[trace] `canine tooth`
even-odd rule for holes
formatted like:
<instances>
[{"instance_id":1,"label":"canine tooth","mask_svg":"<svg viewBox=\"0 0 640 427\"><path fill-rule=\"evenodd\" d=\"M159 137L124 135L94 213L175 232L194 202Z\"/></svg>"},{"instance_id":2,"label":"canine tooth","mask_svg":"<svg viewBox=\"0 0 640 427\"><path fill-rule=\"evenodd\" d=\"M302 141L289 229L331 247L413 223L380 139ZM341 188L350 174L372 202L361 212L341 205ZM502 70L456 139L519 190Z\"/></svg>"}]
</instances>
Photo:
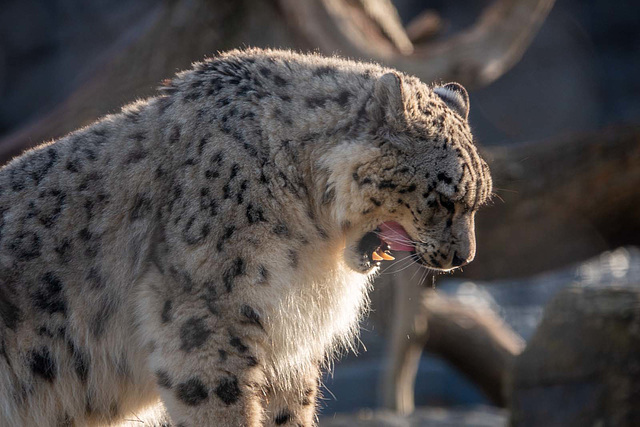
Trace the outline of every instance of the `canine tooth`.
<instances>
[{"instance_id":1,"label":"canine tooth","mask_svg":"<svg viewBox=\"0 0 640 427\"><path fill-rule=\"evenodd\" d=\"M372 253L372 259L375 261L380 261L384 259L383 256L380 255L377 250Z\"/></svg>"},{"instance_id":2,"label":"canine tooth","mask_svg":"<svg viewBox=\"0 0 640 427\"><path fill-rule=\"evenodd\" d=\"M393 256L386 252L381 251L380 254L381 257L385 260L394 260L395 258Z\"/></svg>"}]
</instances>

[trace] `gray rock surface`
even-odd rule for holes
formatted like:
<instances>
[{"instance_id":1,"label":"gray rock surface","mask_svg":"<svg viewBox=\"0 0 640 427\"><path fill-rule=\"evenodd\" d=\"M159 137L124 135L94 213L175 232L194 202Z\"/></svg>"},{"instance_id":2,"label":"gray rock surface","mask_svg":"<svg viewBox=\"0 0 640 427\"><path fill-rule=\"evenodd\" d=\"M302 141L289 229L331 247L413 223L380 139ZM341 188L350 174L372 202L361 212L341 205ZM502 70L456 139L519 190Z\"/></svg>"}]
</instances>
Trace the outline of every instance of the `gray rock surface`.
<instances>
[{"instance_id":1,"label":"gray rock surface","mask_svg":"<svg viewBox=\"0 0 640 427\"><path fill-rule=\"evenodd\" d=\"M516 360L512 377L511 403L512 421L514 426L561 426L565 427L594 425L611 426L640 426L640 290L613 287L600 289L586 288L569 288L559 293L546 308L542 321L525 350Z\"/></svg>"}]
</instances>

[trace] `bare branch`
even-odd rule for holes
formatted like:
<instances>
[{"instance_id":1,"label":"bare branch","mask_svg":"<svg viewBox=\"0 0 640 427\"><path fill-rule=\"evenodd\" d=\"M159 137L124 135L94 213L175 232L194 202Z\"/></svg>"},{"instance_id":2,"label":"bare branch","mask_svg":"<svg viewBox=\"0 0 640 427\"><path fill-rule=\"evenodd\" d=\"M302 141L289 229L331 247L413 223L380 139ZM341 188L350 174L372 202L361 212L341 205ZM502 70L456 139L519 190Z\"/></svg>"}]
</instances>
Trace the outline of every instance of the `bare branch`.
<instances>
[{"instance_id":1,"label":"bare branch","mask_svg":"<svg viewBox=\"0 0 640 427\"><path fill-rule=\"evenodd\" d=\"M409 38L413 43L419 43L427 41L437 36L443 29L445 25L439 14L432 10L426 10L411 20L407 25L406 31Z\"/></svg>"},{"instance_id":2,"label":"bare branch","mask_svg":"<svg viewBox=\"0 0 640 427\"><path fill-rule=\"evenodd\" d=\"M360 5L367 15L375 22L376 22L385 35L391 40L399 51L403 54L411 54L414 48L412 43L404 29L402 23L395 7L390 0L359 0Z\"/></svg>"},{"instance_id":3,"label":"bare branch","mask_svg":"<svg viewBox=\"0 0 640 427\"><path fill-rule=\"evenodd\" d=\"M381 27L372 20L370 16L347 0L279 0L290 24L305 37L310 45L317 46L326 53L339 53L346 56L379 61L417 76L425 81L454 80L470 87L484 86L501 76L519 60L551 9L555 0L497 0L484 11L476 23L470 28L447 40L416 46L413 54L407 56L385 37ZM388 17L392 22L395 17Z\"/></svg>"}]
</instances>

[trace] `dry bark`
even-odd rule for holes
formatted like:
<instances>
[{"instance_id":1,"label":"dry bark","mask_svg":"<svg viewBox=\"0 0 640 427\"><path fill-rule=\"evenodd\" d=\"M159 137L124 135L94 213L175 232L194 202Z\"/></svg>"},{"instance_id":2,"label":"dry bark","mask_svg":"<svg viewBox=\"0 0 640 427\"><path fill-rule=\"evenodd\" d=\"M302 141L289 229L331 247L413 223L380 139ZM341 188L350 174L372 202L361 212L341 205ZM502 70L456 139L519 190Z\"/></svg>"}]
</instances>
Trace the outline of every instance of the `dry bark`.
<instances>
[{"instance_id":1,"label":"dry bark","mask_svg":"<svg viewBox=\"0 0 640 427\"><path fill-rule=\"evenodd\" d=\"M495 80L518 62L552 7L554 0L496 0L485 9L474 25L448 39L413 46L412 50L407 49L406 42L399 45L395 38L386 36L388 28L398 29L389 18L386 26L377 25L365 8L359 7L359 2L344 0L317 0L311 1L279 0L282 8L302 37L325 52L339 52L346 56L376 60L417 76L428 82L439 80L457 81L471 88L484 86ZM374 3L386 3L380 0Z\"/></svg>"}]
</instances>

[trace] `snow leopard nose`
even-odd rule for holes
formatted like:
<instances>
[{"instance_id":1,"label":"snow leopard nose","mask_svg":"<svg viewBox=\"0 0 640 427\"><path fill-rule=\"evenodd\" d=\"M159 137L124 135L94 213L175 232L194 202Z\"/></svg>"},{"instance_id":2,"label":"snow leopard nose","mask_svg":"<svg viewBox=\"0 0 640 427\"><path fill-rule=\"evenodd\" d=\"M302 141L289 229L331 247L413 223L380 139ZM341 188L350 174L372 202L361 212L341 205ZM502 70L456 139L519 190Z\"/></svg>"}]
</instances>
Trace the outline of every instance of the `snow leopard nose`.
<instances>
[{"instance_id":1,"label":"snow leopard nose","mask_svg":"<svg viewBox=\"0 0 640 427\"><path fill-rule=\"evenodd\" d=\"M456 251L455 250L451 263L452 267L460 267L465 265L469 263L473 258L472 256L471 259L467 259L459 256L458 252Z\"/></svg>"}]
</instances>

